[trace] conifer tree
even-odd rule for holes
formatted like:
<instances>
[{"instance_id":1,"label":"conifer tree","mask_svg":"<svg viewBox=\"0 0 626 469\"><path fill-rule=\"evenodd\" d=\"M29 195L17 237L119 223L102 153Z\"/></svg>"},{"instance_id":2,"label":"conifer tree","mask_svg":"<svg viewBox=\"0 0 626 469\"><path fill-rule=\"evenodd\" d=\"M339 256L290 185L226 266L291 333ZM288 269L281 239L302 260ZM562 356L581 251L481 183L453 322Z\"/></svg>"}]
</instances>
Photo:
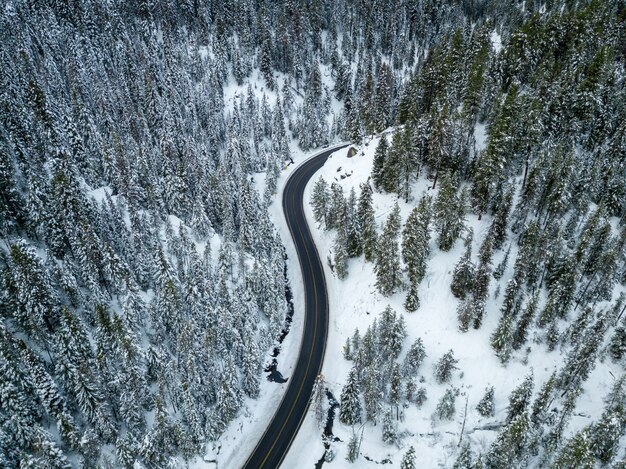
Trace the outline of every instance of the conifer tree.
<instances>
[{"instance_id":1,"label":"conifer tree","mask_svg":"<svg viewBox=\"0 0 626 469\"><path fill-rule=\"evenodd\" d=\"M433 418L438 421L447 421L452 420L455 414L456 410L455 406L456 398L459 394L459 390L450 386L445 392L441 399L437 404Z\"/></svg>"},{"instance_id":2,"label":"conifer tree","mask_svg":"<svg viewBox=\"0 0 626 469\"><path fill-rule=\"evenodd\" d=\"M386 192L399 194L400 190L400 185L402 165L402 156L405 152L402 136L402 132L398 131L393 135L391 144L387 152L384 162L382 174L382 189Z\"/></svg>"},{"instance_id":3,"label":"conifer tree","mask_svg":"<svg viewBox=\"0 0 626 469\"><path fill-rule=\"evenodd\" d=\"M452 468L453 469L472 469L473 465L472 464L472 459L471 448L469 443L464 443L458 456Z\"/></svg>"},{"instance_id":4,"label":"conifer tree","mask_svg":"<svg viewBox=\"0 0 626 469\"><path fill-rule=\"evenodd\" d=\"M411 346L408 351L404 359L402 370L405 377L410 378L415 377L416 373L427 355L426 354L424 346L422 341L419 337Z\"/></svg>"},{"instance_id":5,"label":"conifer tree","mask_svg":"<svg viewBox=\"0 0 626 469\"><path fill-rule=\"evenodd\" d=\"M374 185L374 188L378 190L382 189L383 185L384 169L389 149L389 145L384 134L380 139L375 151L371 177Z\"/></svg>"},{"instance_id":6,"label":"conifer tree","mask_svg":"<svg viewBox=\"0 0 626 469\"><path fill-rule=\"evenodd\" d=\"M401 391L401 381L400 368L398 364L394 363L391 369L391 376L389 392L389 401L393 408L395 406L396 419L399 419L399 407L401 400L402 396Z\"/></svg>"},{"instance_id":7,"label":"conifer tree","mask_svg":"<svg viewBox=\"0 0 626 469\"><path fill-rule=\"evenodd\" d=\"M526 341L529 327L530 327L535 317L539 297L538 292L532 296L525 308L516 325L513 334L512 346L514 350L519 350Z\"/></svg>"},{"instance_id":8,"label":"conifer tree","mask_svg":"<svg viewBox=\"0 0 626 469\"><path fill-rule=\"evenodd\" d=\"M473 284L474 274L474 265L471 260L473 232L470 230L466 237L464 242L465 246L465 252L455 267L453 274L451 285L451 290L455 297L463 300L471 289Z\"/></svg>"},{"instance_id":9,"label":"conifer tree","mask_svg":"<svg viewBox=\"0 0 626 469\"><path fill-rule=\"evenodd\" d=\"M434 373L435 378L438 383L445 383L449 381L452 375L453 370L457 369L456 365L459 361L454 358L454 353L451 349L447 353L442 356L435 366Z\"/></svg>"},{"instance_id":10,"label":"conifer tree","mask_svg":"<svg viewBox=\"0 0 626 469\"><path fill-rule=\"evenodd\" d=\"M494 394L494 390L493 386L488 386L485 391L485 393L478 404L476 408L480 415L484 417L492 417L495 415Z\"/></svg>"},{"instance_id":11,"label":"conifer tree","mask_svg":"<svg viewBox=\"0 0 626 469\"><path fill-rule=\"evenodd\" d=\"M512 207L513 193L513 188L508 188L504 195L504 196L500 202L494 216L493 221L489 230L493 237L493 249L498 250L501 248L506 238L507 233L506 233L509 215Z\"/></svg>"},{"instance_id":12,"label":"conifer tree","mask_svg":"<svg viewBox=\"0 0 626 469\"><path fill-rule=\"evenodd\" d=\"M366 261L373 261L376 254L377 234L377 230L375 218L375 214L372 203L372 191L369 180L361 186L361 192L359 198L357 212L358 227L360 228L364 256Z\"/></svg>"},{"instance_id":13,"label":"conifer tree","mask_svg":"<svg viewBox=\"0 0 626 469\"><path fill-rule=\"evenodd\" d=\"M389 444L394 444L397 440L398 437L396 428L392 418L391 412L388 408L384 414L383 418L382 431L382 439L384 443Z\"/></svg>"},{"instance_id":14,"label":"conifer tree","mask_svg":"<svg viewBox=\"0 0 626 469\"><path fill-rule=\"evenodd\" d=\"M414 446L410 446L406 453L404 455L401 462L400 469L416 469L416 458Z\"/></svg>"},{"instance_id":15,"label":"conifer tree","mask_svg":"<svg viewBox=\"0 0 626 469\"><path fill-rule=\"evenodd\" d=\"M520 385L513 390L509 398L509 403L506 422L510 422L527 410L531 399L533 388L533 376L531 372Z\"/></svg>"},{"instance_id":16,"label":"conifer tree","mask_svg":"<svg viewBox=\"0 0 626 469\"><path fill-rule=\"evenodd\" d=\"M350 194L347 203L347 219L348 223L347 236L347 241L348 255L351 257L356 257L361 255L363 251L363 240L362 236L363 228L360 224L360 220L357 214L357 201L355 189L351 188Z\"/></svg>"},{"instance_id":17,"label":"conifer tree","mask_svg":"<svg viewBox=\"0 0 626 469\"><path fill-rule=\"evenodd\" d=\"M462 200L457 195L457 187L456 176L451 173L446 173L443 178L439 192L433 206L434 212L434 222L438 235L438 242L439 248L443 251L449 251L460 234L463 226L465 213Z\"/></svg>"},{"instance_id":18,"label":"conifer tree","mask_svg":"<svg viewBox=\"0 0 626 469\"><path fill-rule=\"evenodd\" d=\"M493 444L491 446L486 456L485 465L486 468L495 469L506 467L514 467L521 459L526 450L526 446L528 439L528 433L529 423L527 413L522 413L501 430Z\"/></svg>"},{"instance_id":19,"label":"conifer tree","mask_svg":"<svg viewBox=\"0 0 626 469\"><path fill-rule=\"evenodd\" d=\"M354 425L361 422L361 415L362 411L360 399L360 394L356 371L353 367L349 373L347 382L342 391L341 396L341 400L339 416L341 422L347 425Z\"/></svg>"},{"instance_id":20,"label":"conifer tree","mask_svg":"<svg viewBox=\"0 0 626 469\"><path fill-rule=\"evenodd\" d=\"M360 439L357 433L353 433L348 442L348 454L346 458L349 462L353 463L358 459L359 451Z\"/></svg>"},{"instance_id":21,"label":"conifer tree","mask_svg":"<svg viewBox=\"0 0 626 469\"><path fill-rule=\"evenodd\" d=\"M594 468L595 462L591 451L588 431L585 429L575 434L572 438L567 441L557 456L551 467L554 469L562 469L574 467L585 468Z\"/></svg>"},{"instance_id":22,"label":"conifer tree","mask_svg":"<svg viewBox=\"0 0 626 469\"><path fill-rule=\"evenodd\" d=\"M380 364L375 360L368 366L367 370L364 395L366 419L376 425L382 408L382 403L383 393L379 368Z\"/></svg>"},{"instance_id":23,"label":"conifer tree","mask_svg":"<svg viewBox=\"0 0 626 469\"><path fill-rule=\"evenodd\" d=\"M326 218L328 211L329 196L328 191L328 185L321 175L314 185L311 202L315 221L319 224L326 224Z\"/></svg>"},{"instance_id":24,"label":"conifer tree","mask_svg":"<svg viewBox=\"0 0 626 469\"><path fill-rule=\"evenodd\" d=\"M401 274L399 262L399 252L398 239L400 227L400 216L397 202L394 208L388 217L378 243L378 248L375 265L376 279L376 285L378 289L383 295L388 296L394 293L401 283Z\"/></svg>"},{"instance_id":25,"label":"conifer tree","mask_svg":"<svg viewBox=\"0 0 626 469\"><path fill-rule=\"evenodd\" d=\"M429 231L430 215L430 200L424 196L420 201L418 205L411 213L407 219L403 230L402 249L403 260L407 267L408 276L411 283L419 284L423 279L425 275L429 246L430 235Z\"/></svg>"}]
</instances>

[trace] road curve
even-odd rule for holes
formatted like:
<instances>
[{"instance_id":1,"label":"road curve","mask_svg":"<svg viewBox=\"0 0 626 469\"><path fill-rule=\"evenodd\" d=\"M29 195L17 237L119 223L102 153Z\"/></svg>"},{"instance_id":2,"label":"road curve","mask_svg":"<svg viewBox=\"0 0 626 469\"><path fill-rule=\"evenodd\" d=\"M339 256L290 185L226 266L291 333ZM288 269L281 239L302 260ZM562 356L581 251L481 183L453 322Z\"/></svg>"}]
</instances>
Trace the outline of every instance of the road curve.
<instances>
[{"instance_id":1,"label":"road curve","mask_svg":"<svg viewBox=\"0 0 626 469\"><path fill-rule=\"evenodd\" d=\"M305 290L305 313L301 346L294 371L289 378L287 390L268 427L245 464L243 469L278 468L284 459L302 423L307 412L314 382L322 367L327 339L329 312L327 292L323 268L306 220L303 201L305 188L309 180L324 164L330 154L348 144L333 147L323 151L306 161L296 168L287 181L283 193L283 211L297 252Z\"/></svg>"}]
</instances>

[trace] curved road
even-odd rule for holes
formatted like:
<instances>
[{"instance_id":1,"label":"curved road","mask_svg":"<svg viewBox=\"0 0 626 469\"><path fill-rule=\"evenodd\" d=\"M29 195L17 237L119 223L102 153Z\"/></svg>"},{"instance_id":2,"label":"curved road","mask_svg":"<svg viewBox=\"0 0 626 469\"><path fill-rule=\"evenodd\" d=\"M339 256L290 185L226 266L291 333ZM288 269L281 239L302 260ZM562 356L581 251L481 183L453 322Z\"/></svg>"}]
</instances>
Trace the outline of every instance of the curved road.
<instances>
[{"instance_id":1,"label":"curved road","mask_svg":"<svg viewBox=\"0 0 626 469\"><path fill-rule=\"evenodd\" d=\"M330 154L348 145L334 146L318 154L297 167L288 180L283 191L283 210L299 259L305 291L305 318L301 346L298 359L284 396L268 427L244 466L245 469L276 468L280 466L306 415L315 379L321 370L325 351L328 327L328 299L323 267L306 221L303 203L304 190L308 181L324 164Z\"/></svg>"}]
</instances>

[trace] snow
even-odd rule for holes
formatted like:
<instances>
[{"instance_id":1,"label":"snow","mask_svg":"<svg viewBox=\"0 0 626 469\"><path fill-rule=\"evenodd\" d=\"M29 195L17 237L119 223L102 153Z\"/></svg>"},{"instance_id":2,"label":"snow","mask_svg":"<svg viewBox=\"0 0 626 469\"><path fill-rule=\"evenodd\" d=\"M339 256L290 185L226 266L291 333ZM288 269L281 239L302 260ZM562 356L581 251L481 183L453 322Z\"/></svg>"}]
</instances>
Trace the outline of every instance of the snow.
<instances>
[{"instance_id":1,"label":"snow","mask_svg":"<svg viewBox=\"0 0 626 469\"><path fill-rule=\"evenodd\" d=\"M499 53L502 49L503 48L502 43L502 39L500 35L497 31L493 30L490 35L490 39L492 46L496 53Z\"/></svg>"},{"instance_id":2,"label":"snow","mask_svg":"<svg viewBox=\"0 0 626 469\"><path fill-rule=\"evenodd\" d=\"M487 133L486 124L477 123L475 127L474 133L475 141L476 149L475 147L477 153L481 151L486 148L487 137Z\"/></svg>"},{"instance_id":3,"label":"snow","mask_svg":"<svg viewBox=\"0 0 626 469\"><path fill-rule=\"evenodd\" d=\"M113 192L111 187L109 186L103 186L87 192L87 195L90 196L99 204L105 199L107 195L111 196L112 192Z\"/></svg>"},{"instance_id":4,"label":"snow","mask_svg":"<svg viewBox=\"0 0 626 469\"><path fill-rule=\"evenodd\" d=\"M338 400L352 363L341 356L342 345L357 327L362 334L388 304L405 316L408 334L400 360L416 338L422 338L428 356L419 370L429 398L420 410L414 404L406 409L404 419L398 423L399 444L392 446L383 443L381 437L382 425L364 427L361 455L355 465L346 461L347 443L354 430L335 419L333 433L341 440L331 445L337 456L332 462L324 464L334 468L353 467L376 467L384 458L391 459L395 468L410 445L414 446L419 457L420 467L451 467L456 458L467 399L467 416L463 441L471 441L474 450L485 452L496 436L494 430L480 430L485 424L500 423L505 419L509 393L532 371L534 375L535 393L564 359L562 351L547 352L545 345L535 345L531 338L529 352L517 352L506 367L500 364L489 344L489 337L497 325L504 287L511 276L517 247L512 246L508 270L500 281L502 292L494 299L495 281L491 279L490 294L482 329L459 332L456 311L458 302L449 289L453 269L464 249L460 239L449 253L440 252L431 239L431 253L426 277L420 285L419 294L421 305L416 313L405 313L403 304L406 292L400 292L387 299L376 291L373 264L364 262L363 257L349 260L349 276L343 280L337 279L326 262L324 266L329 291L330 327L323 373L330 390ZM359 185L369 178L374 152L380 138L376 137L353 158L346 158L347 149L336 151L321 170L309 182L304 196L310 201L313 184L321 174L328 183L335 181L342 183L346 196L353 186L359 194ZM566 432L568 436L601 414L602 399L620 372L617 367L607 362L598 364L585 384L585 394L580 397L575 413ZM432 375L433 366L448 349L453 349L459 364L450 384L461 390L456 402L456 414L451 422L433 423L431 417L439 400L450 385L436 383ZM282 467L312 467L324 454L320 433L310 410ZM333 245L334 232L325 232L315 225L310 203L305 203L308 218L321 258L325 260ZM495 386L495 418L483 418L474 410L488 385ZM399 201L403 222L422 193L437 194L429 187L433 184L422 175L413 188L413 201L408 204ZM394 195L374 193L374 205L380 226L397 199ZM474 257L491 221L487 216L480 221L474 216L469 216L466 225L474 230ZM477 145L485 147L485 127L479 125L476 129ZM505 254L501 250L494 256L493 265L497 265ZM297 266L289 265L292 275ZM349 175L342 180L339 175Z\"/></svg>"}]
</instances>

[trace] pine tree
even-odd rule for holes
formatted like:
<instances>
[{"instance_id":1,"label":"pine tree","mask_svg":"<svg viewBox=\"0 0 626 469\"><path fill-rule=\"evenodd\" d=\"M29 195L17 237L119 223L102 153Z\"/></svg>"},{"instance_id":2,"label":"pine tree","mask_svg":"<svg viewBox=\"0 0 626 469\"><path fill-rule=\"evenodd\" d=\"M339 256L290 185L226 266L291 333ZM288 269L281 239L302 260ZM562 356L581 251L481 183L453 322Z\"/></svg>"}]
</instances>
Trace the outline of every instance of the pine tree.
<instances>
[{"instance_id":1,"label":"pine tree","mask_svg":"<svg viewBox=\"0 0 626 469\"><path fill-rule=\"evenodd\" d=\"M403 147L402 134L400 131L396 131L393 136L391 145L388 150L384 162L382 177L382 189L388 193L400 193L400 185L402 165L402 155L406 151Z\"/></svg>"},{"instance_id":2,"label":"pine tree","mask_svg":"<svg viewBox=\"0 0 626 469\"><path fill-rule=\"evenodd\" d=\"M388 217L378 243L378 250L375 263L376 281L376 286L381 293L386 296L391 296L400 285L401 281L401 274L399 262L399 254L398 237L401 223L398 204L397 203Z\"/></svg>"},{"instance_id":3,"label":"pine tree","mask_svg":"<svg viewBox=\"0 0 626 469\"><path fill-rule=\"evenodd\" d=\"M462 447L460 453L451 469L472 469L473 465L472 464L472 457L471 448L469 443L465 443Z\"/></svg>"},{"instance_id":4,"label":"pine tree","mask_svg":"<svg viewBox=\"0 0 626 469\"><path fill-rule=\"evenodd\" d=\"M511 356L513 348L513 315L505 314L500 317L498 325L490 337L490 343L501 363L506 364Z\"/></svg>"},{"instance_id":5,"label":"pine tree","mask_svg":"<svg viewBox=\"0 0 626 469\"><path fill-rule=\"evenodd\" d=\"M380 139L374 155L374 159L372 169L372 179L375 189L380 190L383 186L384 169L386 162L387 156L389 149L389 145L384 134Z\"/></svg>"},{"instance_id":6,"label":"pine tree","mask_svg":"<svg viewBox=\"0 0 626 469\"><path fill-rule=\"evenodd\" d=\"M355 433L353 433L348 442L348 454L346 458L351 463L355 462L358 458L359 452L360 440L359 436Z\"/></svg>"},{"instance_id":7,"label":"pine tree","mask_svg":"<svg viewBox=\"0 0 626 469\"><path fill-rule=\"evenodd\" d=\"M409 288L405 301L404 305L405 309L409 312L415 312L419 307L420 303L418 291L418 286L415 281L410 281Z\"/></svg>"},{"instance_id":8,"label":"pine tree","mask_svg":"<svg viewBox=\"0 0 626 469\"><path fill-rule=\"evenodd\" d=\"M364 390L365 411L367 420L376 424L380 413L383 394L381 383L379 367L381 367L377 360L373 360L367 368Z\"/></svg>"},{"instance_id":9,"label":"pine tree","mask_svg":"<svg viewBox=\"0 0 626 469\"><path fill-rule=\"evenodd\" d=\"M411 213L407 219L403 230L402 245L402 253L403 259L407 267L408 276L411 283L419 284L423 279L425 275L429 246L430 235L429 231L430 215L430 199L424 196L420 201L418 205Z\"/></svg>"},{"instance_id":10,"label":"pine tree","mask_svg":"<svg viewBox=\"0 0 626 469\"><path fill-rule=\"evenodd\" d=\"M362 235L363 229L360 224L360 221L357 215L357 205L356 192L352 187L347 202L347 219L348 223L347 244L348 255L351 257L357 257L361 255L363 251L363 242Z\"/></svg>"},{"instance_id":11,"label":"pine tree","mask_svg":"<svg viewBox=\"0 0 626 469\"><path fill-rule=\"evenodd\" d=\"M410 446L406 453L404 455L401 462L400 469L416 469L416 458L414 446Z\"/></svg>"},{"instance_id":12,"label":"pine tree","mask_svg":"<svg viewBox=\"0 0 626 469\"><path fill-rule=\"evenodd\" d=\"M437 405L434 413L433 418L438 421L447 421L452 420L455 414L456 410L455 406L456 398L459 394L459 390L453 387L446 389L445 393L440 400Z\"/></svg>"},{"instance_id":13,"label":"pine tree","mask_svg":"<svg viewBox=\"0 0 626 469\"><path fill-rule=\"evenodd\" d=\"M496 211L489 231L493 237L493 249L498 250L502 247L507 235L507 227L509 215L512 207L513 195L513 189L509 188L505 193Z\"/></svg>"},{"instance_id":14,"label":"pine tree","mask_svg":"<svg viewBox=\"0 0 626 469\"><path fill-rule=\"evenodd\" d=\"M611 390L605 399L605 408L601 418L590 426L589 431L589 445L593 455L597 458L604 464L609 464L619 450L619 444L620 440L626 432L626 425L625 421L626 413L626 406L625 402L626 394L626 376L622 375L622 377L615 382Z\"/></svg>"},{"instance_id":15,"label":"pine tree","mask_svg":"<svg viewBox=\"0 0 626 469\"><path fill-rule=\"evenodd\" d=\"M465 252L455 267L453 274L451 285L451 290L454 296L462 300L465 299L467 293L472 289L475 269L473 262L471 260L473 232L470 230L464 241L465 247Z\"/></svg>"},{"instance_id":16,"label":"pine tree","mask_svg":"<svg viewBox=\"0 0 626 469\"><path fill-rule=\"evenodd\" d=\"M391 412L388 408L384 414L383 418L382 431L382 439L384 443L389 444L394 444L397 440L398 437L396 428L392 418Z\"/></svg>"},{"instance_id":17,"label":"pine tree","mask_svg":"<svg viewBox=\"0 0 626 469\"><path fill-rule=\"evenodd\" d=\"M411 346L406 355L403 362L402 370L405 377L410 378L415 377L419 368L427 355L426 354L424 346L422 341L419 337Z\"/></svg>"},{"instance_id":18,"label":"pine tree","mask_svg":"<svg viewBox=\"0 0 626 469\"><path fill-rule=\"evenodd\" d=\"M435 378L438 383L445 383L449 381L452 375L453 370L457 369L456 365L459 361L454 358L454 353L451 348L447 353L442 356L435 366L434 373Z\"/></svg>"},{"instance_id":19,"label":"pine tree","mask_svg":"<svg viewBox=\"0 0 626 469\"><path fill-rule=\"evenodd\" d=\"M358 227L361 229L361 236L365 260L370 262L375 259L377 246L377 230L375 218L375 214L372 203L372 190L369 181L361 185L361 192L359 198L357 212Z\"/></svg>"},{"instance_id":20,"label":"pine tree","mask_svg":"<svg viewBox=\"0 0 626 469\"><path fill-rule=\"evenodd\" d=\"M402 396L401 389L402 384L401 380L400 369L399 364L395 363L392 366L389 393L389 401L392 407L395 407L396 413L396 419L399 419L399 407L401 400Z\"/></svg>"},{"instance_id":21,"label":"pine tree","mask_svg":"<svg viewBox=\"0 0 626 469\"><path fill-rule=\"evenodd\" d=\"M311 198L311 202L315 221L319 224L327 224L326 217L327 218L329 197L328 190L328 186L325 180L321 176L316 182L314 186Z\"/></svg>"},{"instance_id":22,"label":"pine tree","mask_svg":"<svg viewBox=\"0 0 626 469\"><path fill-rule=\"evenodd\" d=\"M610 341L609 348L609 353L611 357L614 361L618 362L623 359L626 355L626 327L623 325L619 325L621 326L616 327Z\"/></svg>"},{"instance_id":23,"label":"pine tree","mask_svg":"<svg viewBox=\"0 0 626 469\"><path fill-rule=\"evenodd\" d=\"M527 340L528 330L532 323L537 310L538 298L538 291L529 301L524 311L520 317L515 327L515 330L513 334L513 339L512 346L514 350L519 350Z\"/></svg>"},{"instance_id":24,"label":"pine tree","mask_svg":"<svg viewBox=\"0 0 626 469\"><path fill-rule=\"evenodd\" d=\"M531 399L533 388L533 376L531 372L520 385L513 390L509 398L509 403L506 422L510 422L527 410Z\"/></svg>"},{"instance_id":25,"label":"pine tree","mask_svg":"<svg viewBox=\"0 0 626 469\"><path fill-rule=\"evenodd\" d=\"M341 422L347 425L354 425L361 422L361 415L362 411L361 407L359 386L355 369L354 368L349 372L347 383L342 389L339 416Z\"/></svg>"},{"instance_id":26,"label":"pine tree","mask_svg":"<svg viewBox=\"0 0 626 469\"><path fill-rule=\"evenodd\" d=\"M596 465L590 447L589 435L587 429L579 432L566 442L552 465L552 469L562 469L574 467L584 469L592 469Z\"/></svg>"},{"instance_id":27,"label":"pine tree","mask_svg":"<svg viewBox=\"0 0 626 469\"><path fill-rule=\"evenodd\" d=\"M476 269L476 273L472 291L474 300L473 325L474 329L479 329L481 325L484 314L485 303L487 299L490 279L491 260L493 251L492 246L492 238L488 235L483 242L478 253L478 265Z\"/></svg>"},{"instance_id":28,"label":"pine tree","mask_svg":"<svg viewBox=\"0 0 626 469\"><path fill-rule=\"evenodd\" d=\"M476 407L477 410L481 416L486 417L492 417L495 415L494 394L494 390L493 386L489 386L485 389L485 393Z\"/></svg>"},{"instance_id":29,"label":"pine tree","mask_svg":"<svg viewBox=\"0 0 626 469\"><path fill-rule=\"evenodd\" d=\"M485 467L491 469L498 469L508 467L516 467L517 462L521 460L525 451L528 438L528 431L529 425L527 413L522 413L501 430L486 456Z\"/></svg>"},{"instance_id":30,"label":"pine tree","mask_svg":"<svg viewBox=\"0 0 626 469\"><path fill-rule=\"evenodd\" d=\"M348 267L347 263L349 258L348 251L348 241L345 235L345 230L340 228L337 233L333 247L334 253L334 266L338 279L344 279L348 274Z\"/></svg>"},{"instance_id":31,"label":"pine tree","mask_svg":"<svg viewBox=\"0 0 626 469\"><path fill-rule=\"evenodd\" d=\"M457 187L456 176L450 173L446 173L443 178L439 192L434 204L434 224L438 233L438 242L439 248L443 251L447 251L451 249L455 241L460 235L463 225L465 212L463 199L457 196Z\"/></svg>"}]
</instances>

